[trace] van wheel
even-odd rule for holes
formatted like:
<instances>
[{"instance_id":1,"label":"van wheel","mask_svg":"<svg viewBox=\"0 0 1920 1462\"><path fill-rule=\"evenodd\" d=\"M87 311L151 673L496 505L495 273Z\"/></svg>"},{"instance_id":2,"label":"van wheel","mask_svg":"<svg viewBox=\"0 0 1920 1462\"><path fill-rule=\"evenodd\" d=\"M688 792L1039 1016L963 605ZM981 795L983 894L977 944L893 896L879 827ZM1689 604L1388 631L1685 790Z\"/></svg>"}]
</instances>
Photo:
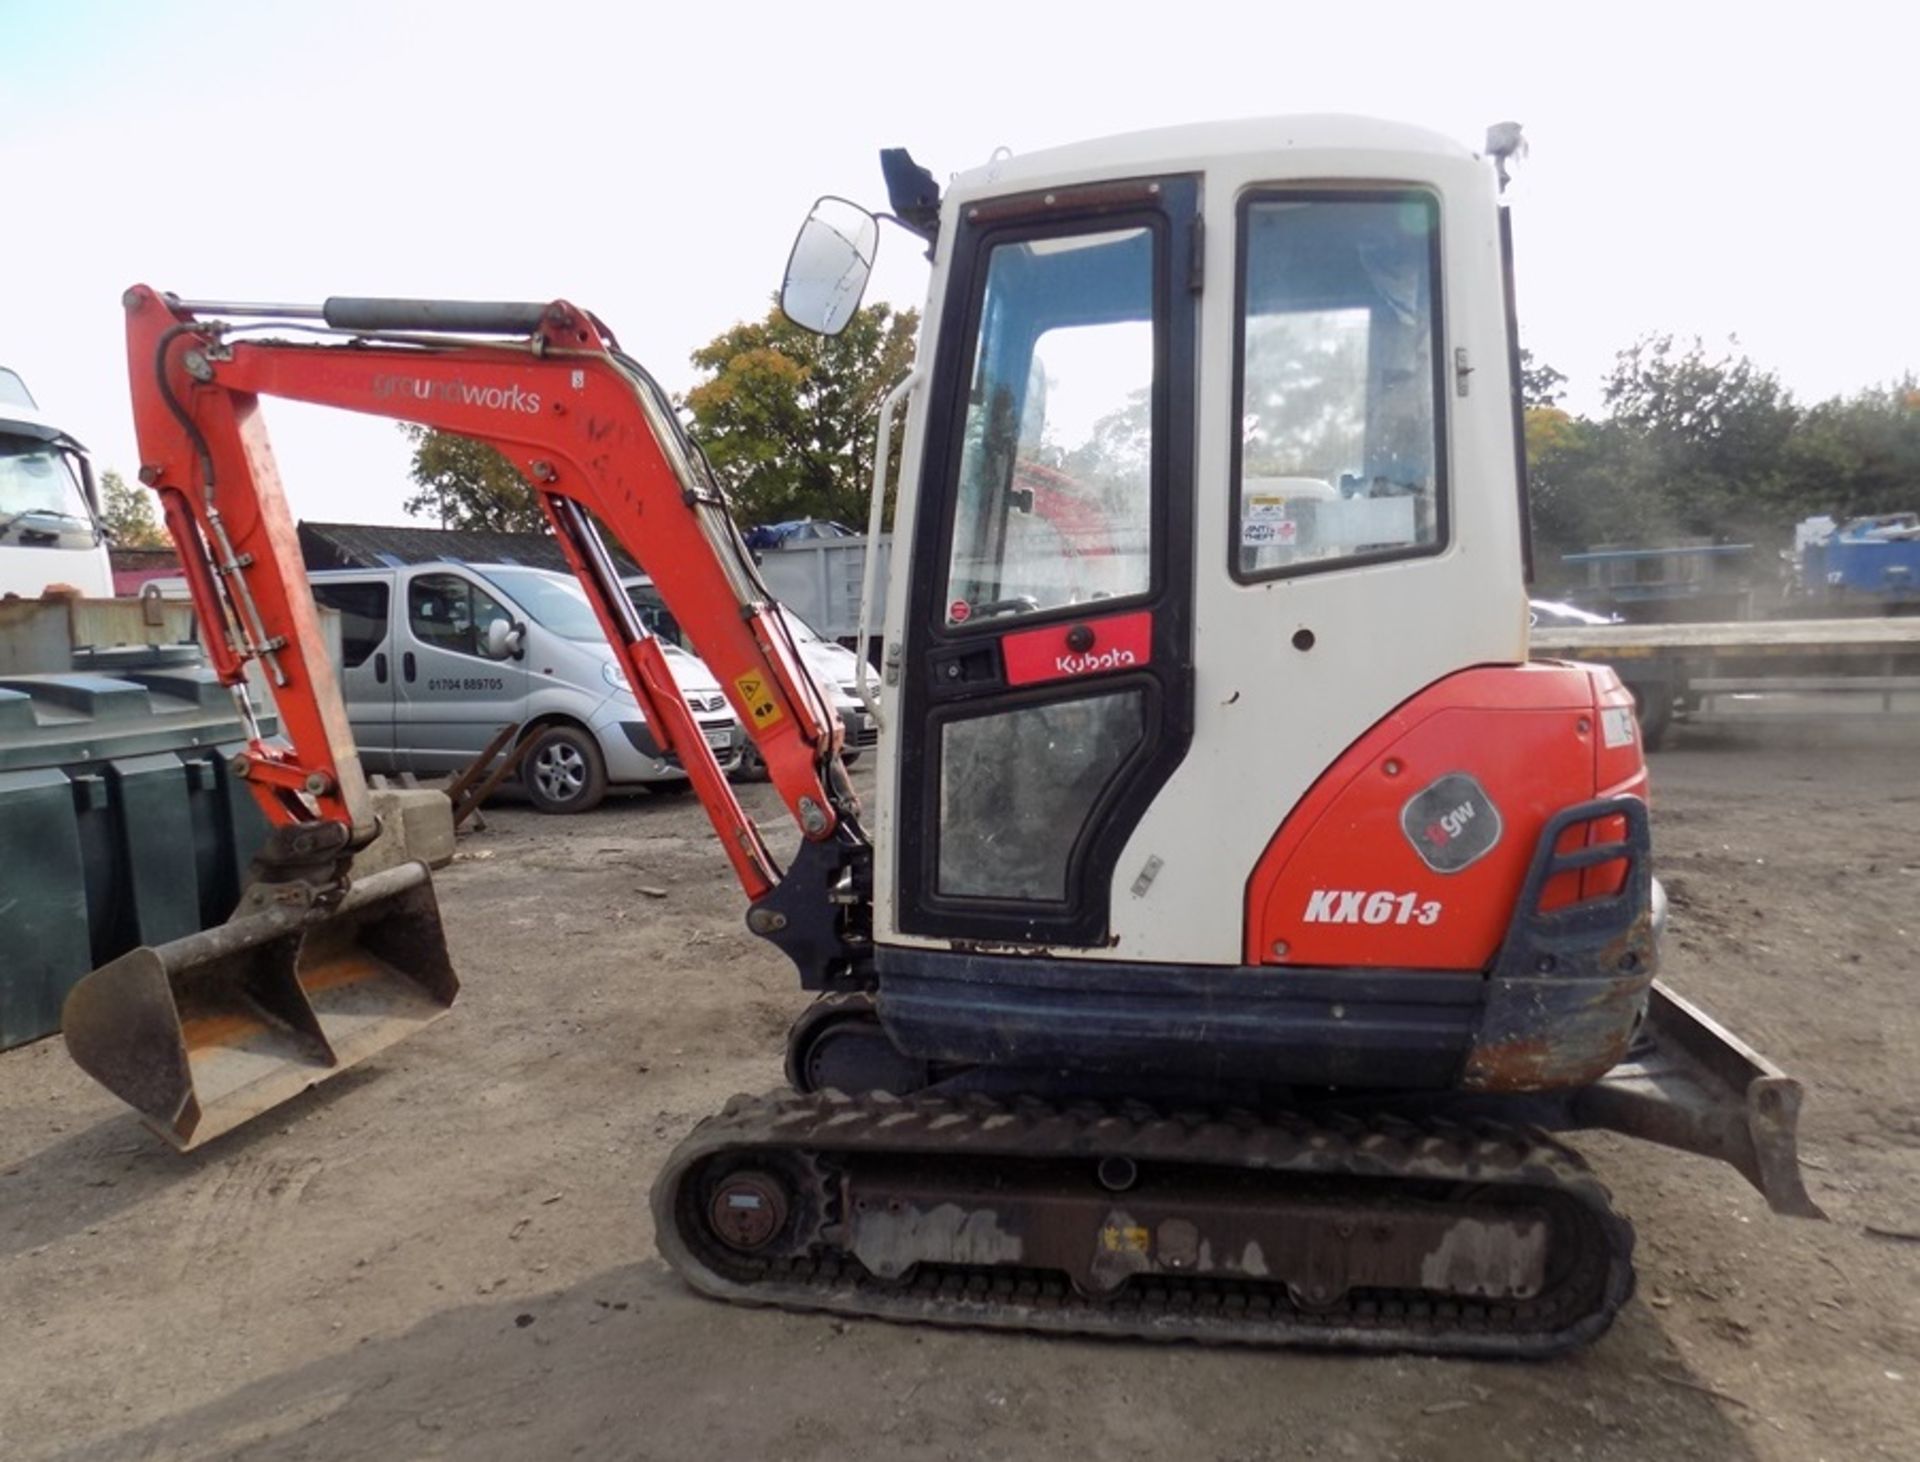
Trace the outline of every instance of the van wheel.
<instances>
[{"instance_id":1,"label":"van wheel","mask_svg":"<svg viewBox=\"0 0 1920 1462\"><path fill-rule=\"evenodd\" d=\"M522 778L531 802L540 812L552 814L582 813L596 807L606 795L607 779L604 759L596 740L580 729L566 725L553 725L538 733L522 765Z\"/></svg>"}]
</instances>

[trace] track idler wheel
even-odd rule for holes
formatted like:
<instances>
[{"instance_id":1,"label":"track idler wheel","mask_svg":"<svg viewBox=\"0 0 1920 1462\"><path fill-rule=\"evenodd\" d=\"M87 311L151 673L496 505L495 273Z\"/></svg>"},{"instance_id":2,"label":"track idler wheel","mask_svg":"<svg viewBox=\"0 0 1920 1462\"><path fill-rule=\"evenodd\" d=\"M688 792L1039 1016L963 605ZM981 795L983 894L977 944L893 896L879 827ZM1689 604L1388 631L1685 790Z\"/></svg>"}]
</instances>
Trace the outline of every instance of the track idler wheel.
<instances>
[{"instance_id":1,"label":"track idler wheel","mask_svg":"<svg viewBox=\"0 0 1920 1462\"><path fill-rule=\"evenodd\" d=\"M714 1186L708 1206L708 1223L713 1235L730 1248L742 1253L755 1253L769 1246L786 1228L791 1206L788 1190L781 1180L770 1174L754 1170L740 1170L720 1179Z\"/></svg>"}]
</instances>

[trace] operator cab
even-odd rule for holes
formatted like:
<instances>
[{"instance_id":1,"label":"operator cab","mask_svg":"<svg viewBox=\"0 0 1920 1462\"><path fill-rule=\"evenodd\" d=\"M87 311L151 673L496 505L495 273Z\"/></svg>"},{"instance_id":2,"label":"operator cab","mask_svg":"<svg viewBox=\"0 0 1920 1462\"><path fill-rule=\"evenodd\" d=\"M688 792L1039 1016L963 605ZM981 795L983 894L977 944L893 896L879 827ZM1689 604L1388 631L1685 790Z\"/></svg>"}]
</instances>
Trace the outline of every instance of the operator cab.
<instances>
[{"instance_id":1,"label":"operator cab","mask_svg":"<svg viewBox=\"0 0 1920 1462\"><path fill-rule=\"evenodd\" d=\"M933 951L977 939L1086 959L1247 963L1247 882L1280 823L1336 758L1410 695L1467 666L1525 661L1526 607L1496 170L1453 141L1396 124L1309 117L1177 128L994 162L956 177L943 198L901 152L886 156L895 220L931 244L932 273L897 500L894 569L884 643L901 733L883 745L877 801L901 835L874 873L882 979L894 943ZM878 225L841 199L823 200L796 242L782 298L797 323L832 330L850 319L874 253Z\"/></svg>"}]
</instances>

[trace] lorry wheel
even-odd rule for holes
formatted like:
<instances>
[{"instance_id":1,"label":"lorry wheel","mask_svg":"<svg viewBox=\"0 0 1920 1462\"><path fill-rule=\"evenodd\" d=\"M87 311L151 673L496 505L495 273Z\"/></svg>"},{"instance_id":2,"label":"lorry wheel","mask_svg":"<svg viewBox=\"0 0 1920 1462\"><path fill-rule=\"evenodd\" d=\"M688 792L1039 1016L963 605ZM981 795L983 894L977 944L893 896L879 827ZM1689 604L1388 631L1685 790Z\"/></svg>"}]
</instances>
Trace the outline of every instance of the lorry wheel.
<instances>
[{"instance_id":1,"label":"lorry wheel","mask_svg":"<svg viewBox=\"0 0 1920 1462\"><path fill-rule=\"evenodd\" d=\"M539 731L522 764L522 778L531 802L541 813L572 814L590 810L602 801L608 788L604 758L596 741L588 733L568 725L554 725Z\"/></svg>"},{"instance_id":2,"label":"lorry wheel","mask_svg":"<svg viewBox=\"0 0 1920 1462\"><path fill-rule=\"evenodd\" d=\"M1674 698L1670 689L1664 681L1647 684L1628 683L1626 687L1634 697L1636 714L1639 724L1643 750L1650 751L1658 750L1671 724Z\"/></svg>"}]
</instances>

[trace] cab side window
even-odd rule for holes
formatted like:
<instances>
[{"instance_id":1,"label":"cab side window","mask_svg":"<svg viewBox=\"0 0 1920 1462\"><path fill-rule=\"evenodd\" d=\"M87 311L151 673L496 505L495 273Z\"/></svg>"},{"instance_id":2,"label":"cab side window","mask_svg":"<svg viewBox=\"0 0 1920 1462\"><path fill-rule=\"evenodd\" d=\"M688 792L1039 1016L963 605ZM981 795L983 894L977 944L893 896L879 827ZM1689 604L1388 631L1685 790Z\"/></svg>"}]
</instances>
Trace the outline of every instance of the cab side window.
<instances>
[{"instance_id":1,"label":"cab side window","mask_svg":"<svg viewBox=\"0 0 1920 1462\"><path fill-rule=\"evenodd\" d=\"M1246 581L1440 551L1447 539L1438 203L1419 190L1262 191L1241 200L1240 221L1235 574Z\"/></svg>"},{"instance_id":2,"label":"cab side window","mask_svg":"<svg viewBox=\"0 0 1920 1462\"><path fill-rule=\"evenodd\" d=\"M313 585L313 597L318 605L340 613L344 668L353 669L365 663L384 642L388 631L389 589L385 583L322 583Z\"/></svg>"},{"instance_id":3,"label":"cab side window","mask_svg":"<svg viewBox=\"0 0 1920 1462\"><path fill-rule=\"evenodd\" d=\"M416 577L408 588L408 617L413 636L424 645L480 658L487 626L494 621L511 619L504 607L465 578L455 574L433 574Z\"/></svg>"}]
</instances>

